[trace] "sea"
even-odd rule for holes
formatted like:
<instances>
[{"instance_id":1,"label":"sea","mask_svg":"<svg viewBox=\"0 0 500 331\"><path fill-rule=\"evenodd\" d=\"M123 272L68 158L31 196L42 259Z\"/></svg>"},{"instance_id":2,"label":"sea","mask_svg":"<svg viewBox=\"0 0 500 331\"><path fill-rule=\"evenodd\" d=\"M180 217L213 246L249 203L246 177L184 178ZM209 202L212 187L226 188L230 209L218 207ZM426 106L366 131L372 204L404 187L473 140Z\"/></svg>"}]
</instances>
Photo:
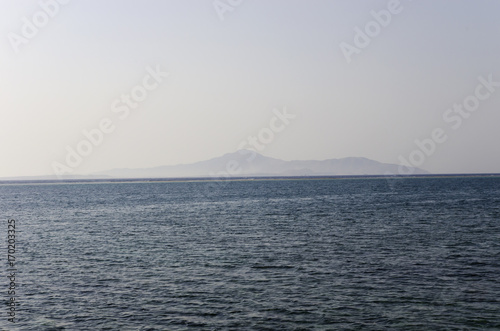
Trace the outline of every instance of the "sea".
<instances>
[{"instance_id":1,"label":"sea","mask_svg":"<svg viewBox=\"0 0 500 331\"><path fill-rule=\"evenodd\" d=\"M500 176L424 176L411 178L276 178L209 181L200 180L30 183L25 181L0 184L0 205L2 245L2 265L0 330L500 330ZM9 321L10 304L7 249L8 219L15 221L15 321Z\"/></svg>"}]
</instances>

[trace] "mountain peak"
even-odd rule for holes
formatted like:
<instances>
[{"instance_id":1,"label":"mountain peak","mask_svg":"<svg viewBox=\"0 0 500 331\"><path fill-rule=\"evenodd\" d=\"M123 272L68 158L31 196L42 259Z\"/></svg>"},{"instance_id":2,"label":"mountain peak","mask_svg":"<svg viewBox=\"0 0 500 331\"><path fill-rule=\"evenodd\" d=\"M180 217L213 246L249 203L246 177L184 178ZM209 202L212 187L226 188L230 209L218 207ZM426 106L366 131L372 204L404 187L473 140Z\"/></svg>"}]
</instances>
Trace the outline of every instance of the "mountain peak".
<instances>
[{"instance_id":1,"label":"mountain peak","mask_svg":"<svg viewBox=\"0 0 500 331\"><path fill-rule=\"evenodd\" d=\"M195 163L142 169L115 169L99 173L99 175L105 175L120 178L169 178L182 177L203 178L212 177L219 178L249 176L347 176L399 174L399 165L382 163L362 157L351 157L339 159L315 160L304 160L286 161L265 156L255 151L247 149L241 149L215 158ZM413 174L426 174L427 172L421 169L413 168Z\"/></svg>"}]
</instances>

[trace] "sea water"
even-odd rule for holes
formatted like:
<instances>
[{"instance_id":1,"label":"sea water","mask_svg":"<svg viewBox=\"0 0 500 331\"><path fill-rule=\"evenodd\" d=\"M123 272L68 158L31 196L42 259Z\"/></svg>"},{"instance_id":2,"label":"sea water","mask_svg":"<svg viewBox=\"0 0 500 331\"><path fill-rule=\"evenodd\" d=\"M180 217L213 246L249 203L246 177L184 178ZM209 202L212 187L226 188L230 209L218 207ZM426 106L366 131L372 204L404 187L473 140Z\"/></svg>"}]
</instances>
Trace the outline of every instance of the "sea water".
<instances>
[{"instance_id":1,"label":"sea water","mask_svg":"<svg viewBox=\"0 0 500 331\"><path fill-rule=\"evenodd\" d=\"M458 177L452 178L268 180L207 182L143 182L0 185L0 211L2 222L2 274L7 276L7 219L16 220L16 323L8 322L8 277L2 277L2 307L0 325L4 330L396 330L479 330L500 328L500 177Z\"/></svg>"}]
</instances>

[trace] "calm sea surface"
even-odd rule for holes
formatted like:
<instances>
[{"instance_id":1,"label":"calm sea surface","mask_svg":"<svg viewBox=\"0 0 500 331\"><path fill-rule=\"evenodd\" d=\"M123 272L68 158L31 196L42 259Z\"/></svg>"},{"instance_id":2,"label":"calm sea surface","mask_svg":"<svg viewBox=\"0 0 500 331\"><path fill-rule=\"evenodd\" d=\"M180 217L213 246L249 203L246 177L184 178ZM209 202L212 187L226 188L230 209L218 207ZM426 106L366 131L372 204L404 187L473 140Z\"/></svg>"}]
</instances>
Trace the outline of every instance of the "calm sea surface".
<instances>
[{"instance_id":1,"label":"calm sea surface","mask_svg":"<svg viewBox=\"0 0 500 331\"><path fill-rule=\"evenodd\" d=\"M48 185L0 185L0 210L2 242L2 276L7 274L6 240L8 218L16 218L17 300L16 324L7 322L8 278L2 277L0 328L7 330L471 330L500 330L500 178L462 178L368 179L276 180L272 181L111 183Z\"/></svg>"}]
</instances>

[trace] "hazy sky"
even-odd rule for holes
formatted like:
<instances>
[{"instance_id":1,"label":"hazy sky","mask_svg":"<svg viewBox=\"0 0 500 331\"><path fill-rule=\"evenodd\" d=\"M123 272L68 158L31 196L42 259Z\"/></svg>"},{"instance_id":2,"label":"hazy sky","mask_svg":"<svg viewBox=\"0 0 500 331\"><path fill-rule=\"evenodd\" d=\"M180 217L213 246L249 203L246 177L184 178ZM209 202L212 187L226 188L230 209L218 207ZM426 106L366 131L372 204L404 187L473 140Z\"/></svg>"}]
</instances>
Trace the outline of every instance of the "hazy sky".
<instances>
[{"instance_id":1,"label":"hazy sky","mask_svg":"<svg viewBox=\"0 0 500 331\"><path fill-rule=\"evenodd\" d=\"M396 163L413 158L415 165L435 173L476 172L500 172L500 60L500 1L378 1L276 0L87 0L57 1L0 0L1 41L0 46L0 177L53 174L54 163L67 166L75 173L81 174L121 167L146 167L195 162L235 151L248 137L261 135L259 150L263 155L284 159L322 159L361 156L383 162ZM72 167L67 164L69 150L79 151L85 154ZM277 112L292 114L288 122L273 120ZM94 132L94 144L84 135L83 130ZM94 129L108 131L100 137Z\"/></svg>"}]
</instances>

